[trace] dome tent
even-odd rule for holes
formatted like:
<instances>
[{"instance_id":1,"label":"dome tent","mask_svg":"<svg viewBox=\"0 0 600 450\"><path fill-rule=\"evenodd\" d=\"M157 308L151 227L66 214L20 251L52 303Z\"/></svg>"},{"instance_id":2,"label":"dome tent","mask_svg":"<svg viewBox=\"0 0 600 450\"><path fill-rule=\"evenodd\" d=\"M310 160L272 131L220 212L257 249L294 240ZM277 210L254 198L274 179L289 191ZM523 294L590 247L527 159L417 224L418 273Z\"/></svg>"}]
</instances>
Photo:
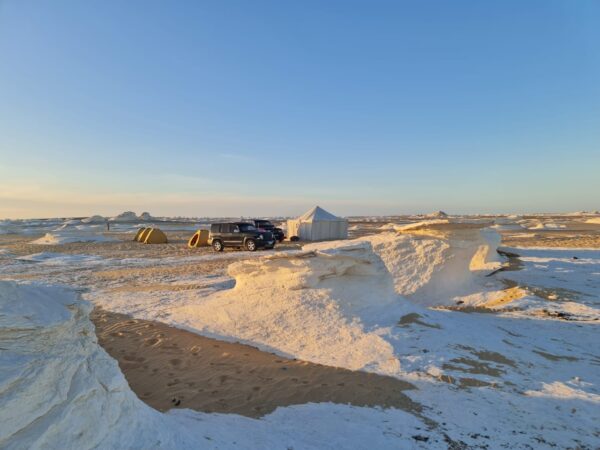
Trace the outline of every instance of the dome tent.
<instances>
[{"instance_id":1,"label":"dome tent","mask_svg":"<svg viewBox=\"0 0 600 450\"><path fill-rule=\"evenodd\" d=\"M318 206L316 206L296 219L288 220L287 225L287 233L289 237L296 236L303 240L312 241L329 240L346 239L348 236L348 220L338 217L326 211Z\"/></svg>"}]
</instances>

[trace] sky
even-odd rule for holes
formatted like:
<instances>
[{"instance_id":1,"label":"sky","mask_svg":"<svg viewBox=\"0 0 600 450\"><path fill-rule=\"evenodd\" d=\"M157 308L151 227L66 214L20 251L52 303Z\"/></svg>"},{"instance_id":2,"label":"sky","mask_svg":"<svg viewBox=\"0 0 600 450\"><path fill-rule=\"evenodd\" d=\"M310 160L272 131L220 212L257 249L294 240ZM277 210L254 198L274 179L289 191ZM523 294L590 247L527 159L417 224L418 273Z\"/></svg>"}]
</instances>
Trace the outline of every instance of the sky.
<instances>
[{"instance_id":1,"label":"sky","mask_svg":"<svg viewBox=\"0 0 600 450\"><path fill-rule=\"evenodd\" d=\"M443 210L449 213L563 212L600 209L600 2L595 0L417 1L156 1L0 0L0 218L59 217L116 214L124 210L149 211L154 215L207 216L296 215L317 204L339 215L409 214Z\"/></svg>"}]
</instances>

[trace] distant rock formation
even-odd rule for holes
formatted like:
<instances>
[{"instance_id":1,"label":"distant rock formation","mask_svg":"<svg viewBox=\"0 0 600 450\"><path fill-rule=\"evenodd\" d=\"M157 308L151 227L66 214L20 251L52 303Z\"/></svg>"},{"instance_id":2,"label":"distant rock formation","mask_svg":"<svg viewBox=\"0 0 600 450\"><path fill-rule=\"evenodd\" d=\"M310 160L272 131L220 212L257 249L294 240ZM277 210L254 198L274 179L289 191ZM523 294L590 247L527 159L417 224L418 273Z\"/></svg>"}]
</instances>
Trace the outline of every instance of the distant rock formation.
<instances>
[{"instance_id":1,"label":"distant rock formation","mask_svg":"<svg viewBox=\"0 0 600 450\"><path fill-rule=\"evenodd\" d=\"M134 212L130 211L127 211L120 214L109 219L110 221L129 222L135 222L139 220L138 216Z\"/></svg>"},{"instance_id":2,"label":"distant rock formation","mask_svg":"<svg viewBox=\"0 0 600 450\"><path fill-rule=\"evenodd\" d=\"M448 214L443 211L440 210L426 215L427 218L447 218L448 216Z\"/></svg>"},{"instance_id":3,"label":"distant rock formation","mask_svg":"<svg viewBox=\"0 0 600 450\"><path fill-rule=\"evenodd\" d=\"M102 216L98 215L93 215L93 216L86 218L82 219L81 222L84 223L93 223L95 224L100 223L104 223L106 220L106 218Z\"/></svg>"}]
</instances>

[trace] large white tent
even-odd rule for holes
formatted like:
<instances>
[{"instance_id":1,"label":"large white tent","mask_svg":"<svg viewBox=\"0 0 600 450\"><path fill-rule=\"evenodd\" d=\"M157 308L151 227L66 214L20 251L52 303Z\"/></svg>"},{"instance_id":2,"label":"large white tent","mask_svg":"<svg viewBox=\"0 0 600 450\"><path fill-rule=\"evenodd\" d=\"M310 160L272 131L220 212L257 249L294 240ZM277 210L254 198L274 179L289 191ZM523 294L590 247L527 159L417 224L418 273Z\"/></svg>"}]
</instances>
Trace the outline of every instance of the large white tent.
<instances>
[{"instance_id":1,"label":"large white tent","mask_svg":"<svg viewBox=\"0 0 600 450\"><path fill-rule=\"evenodd\" d=\"M287 221L287 234L289 237L296 236L302 240L313 241L346 239L348 236L348 220L334 215L317 206L316 206L299 217Z\"/></svg>"}]
</instances>

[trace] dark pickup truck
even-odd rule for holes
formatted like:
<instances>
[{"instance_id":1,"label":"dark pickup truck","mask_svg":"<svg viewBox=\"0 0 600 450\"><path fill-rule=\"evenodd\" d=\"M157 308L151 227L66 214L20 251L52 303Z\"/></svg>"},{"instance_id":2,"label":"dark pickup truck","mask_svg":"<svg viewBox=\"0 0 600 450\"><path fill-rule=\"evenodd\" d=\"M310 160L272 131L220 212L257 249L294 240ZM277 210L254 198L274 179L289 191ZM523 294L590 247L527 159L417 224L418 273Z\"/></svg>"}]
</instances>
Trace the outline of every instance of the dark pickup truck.
<instances>
[{"instance_id":1,"label":"dark pickup truck","mask_svg":"<svg viewBox=\"0 0 600 450\"><path fill-rule=\"evenodd\" d=\"M215 251L220 252L226 247L231 247L244 248L249 251L254 251L259 248L270 249L274 248L275 244L275 239L271 231L259 230L251 223L241 222L233 222L229 223L212 223L209 237L209 241Z\"/></svg>"},{"instance_id":2,"label":"dark pickup truck","mask_svg":"<svg viewBox=\"0 0 600 450\"><path fill-rule=\"evenodd\" d=\"M284 233L282 229L274 226L269 220L257 219L253 220L254 225L259 231L261 230L270 231L278 242L282 242L285 237Z\"/></svg>"}]
</instances>

